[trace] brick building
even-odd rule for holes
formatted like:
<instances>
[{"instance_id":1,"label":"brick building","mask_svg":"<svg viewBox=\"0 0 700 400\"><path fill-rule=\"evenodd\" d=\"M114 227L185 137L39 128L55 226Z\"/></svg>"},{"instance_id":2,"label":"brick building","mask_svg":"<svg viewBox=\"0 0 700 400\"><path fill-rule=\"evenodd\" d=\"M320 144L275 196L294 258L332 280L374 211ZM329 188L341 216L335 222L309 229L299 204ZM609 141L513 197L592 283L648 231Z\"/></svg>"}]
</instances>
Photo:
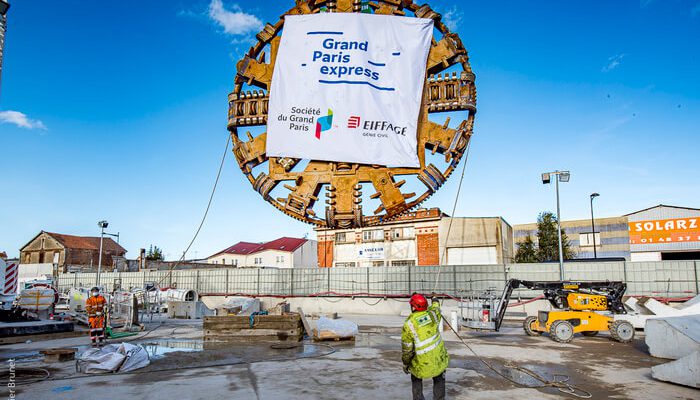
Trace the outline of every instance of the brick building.
<instances>
[{"instance_id":1,"label":"brick building","mask_svg":"<svg viewBox=\"0 0 700 400\"><path fill-rule=\"evenodd\" d=\"M451 265L482 264L494 264L512 261L512 229L508 223L500 217L472 218L451 218L435 207L434 209L421 209L406 214L389 223L380 226L355 229L317 229L319 267L425 266L444 264Z\"/></svg>"},{"instance_id":2,"label":"brick building","mask_svg":"<svg viewBox=\"0 0 700 400\"><path fill-rule=\"evenodd\" d=\"M68 266L91 266L97 270L99 257L100 237L83 237L42 231L20 249L20 264L38 264L53 263L58 265L60 270ZM103 238L102 267L113 265L113 258L124 257L127 251L111 238Z\"/></svg>"}]
</instances>

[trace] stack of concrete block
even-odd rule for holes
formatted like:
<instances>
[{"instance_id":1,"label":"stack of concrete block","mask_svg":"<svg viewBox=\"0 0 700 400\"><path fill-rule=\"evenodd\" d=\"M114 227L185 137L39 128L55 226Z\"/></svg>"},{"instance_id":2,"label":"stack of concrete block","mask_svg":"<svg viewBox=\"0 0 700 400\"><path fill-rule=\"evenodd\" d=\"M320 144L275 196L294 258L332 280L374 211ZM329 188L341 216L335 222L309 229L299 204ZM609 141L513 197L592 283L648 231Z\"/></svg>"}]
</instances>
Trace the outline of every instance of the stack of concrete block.
<instances>
[{"instance_id":1,"label":"stack of concrete block","mask_svg":"<svg viewBox=\"0 0 700 400\"><path fill-rule=\"evenodd\" d=\"M652 356L676 360L671 362L652 367L652 378L693 387L700 388L700 314L686 315L647 319L645 329L646 343Z\"/></svg>"}]
</instances>

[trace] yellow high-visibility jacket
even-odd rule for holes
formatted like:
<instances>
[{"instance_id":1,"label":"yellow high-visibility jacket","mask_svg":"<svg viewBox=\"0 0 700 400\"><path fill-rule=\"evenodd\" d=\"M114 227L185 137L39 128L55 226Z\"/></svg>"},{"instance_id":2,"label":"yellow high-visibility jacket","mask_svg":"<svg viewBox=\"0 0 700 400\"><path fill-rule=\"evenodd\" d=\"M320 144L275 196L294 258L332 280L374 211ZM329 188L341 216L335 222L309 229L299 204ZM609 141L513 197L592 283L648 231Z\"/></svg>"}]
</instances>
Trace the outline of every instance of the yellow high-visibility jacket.
<instances>
[{"instance_id":1,"label":"yellow high-visibility jacket","mask_svg":"<svg viewBox=\"0 0 700 400\"><path fill-rule=\"evenodd\" d=\"M449 357L442 340L439 330L439 325L442 321L439 303L435 302L425 311L413 312L405 321L402 332L402 361L412 375L422 379L432 378L441 374L446 370L449 362Z\"/></svg>"}]
</instances>

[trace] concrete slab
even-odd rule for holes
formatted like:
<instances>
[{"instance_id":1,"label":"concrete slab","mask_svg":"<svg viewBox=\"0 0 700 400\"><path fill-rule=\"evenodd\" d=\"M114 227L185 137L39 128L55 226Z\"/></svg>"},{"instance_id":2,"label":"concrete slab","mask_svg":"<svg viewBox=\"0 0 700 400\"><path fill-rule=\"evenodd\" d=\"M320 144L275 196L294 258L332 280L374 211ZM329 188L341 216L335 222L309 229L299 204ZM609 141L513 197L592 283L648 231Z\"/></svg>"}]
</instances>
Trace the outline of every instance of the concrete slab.
<instances>
[{"instance_id":1,"label":"concrete slab","mask_svg":"<svg viewBox=\"0 0 700 400\"><path fill-rule=\"evenodd\" d=\"M62 321L42 320L40 321L33 321L0 323L0 337L7 337L25 335L44 334L51 333L70 332L74 330L74 322Z\"/></svg>"},{"instance_id":2,"label":"concrete slab","mask_svg":"<svg viewBox=\"0 0 700 400\"><path fill-rule=\"evenodd\" d=\"M685 302L680 306L679 305L679 309L687 309L694 306L699 305L700 305L700 295L698 295ZM698 310L700 313L700 309L693 308L693 310Z\"/></svg>"},{"instance_id":3,"label":"concrete slab","mask_svg":"<svg viewBox=\"0 0 700 400\"><path fill-rule=\"evenodd\" d=\"M354 343L310 345L294 349L275 350L266 345L238 346L192 351L169 352L153 358L149 366L132 374L113 374L101 376L76 375L74 363L45 364L32 358L31 353L45 348L87 345L89 338L77 338L0 347L0 359L14 358L18 366L48 368L53 376L50 380L17 386L16 399L60 399L93 398L99 392L114 398L147 399L159 398L190 399L293 399L353 400L410 398L410 378L401 371L401 345L398 326L403 319L365 315L363 320L341 315L367 327L377 327L378 332L362 332ZM698 397L698 390L651 379L649 369L661 362L648 354L643 340L637 339L631 344L617 343L606 336L587 338L577 335L573 342L565 345L555 343L546 336L527 337L517 323L503 326L502 333L466 331L462 334L473 349L496 369L526 383L527 378L513 373L506 365L512 362L532 369L552 380L555 373L570 376L570 382L591 392L594 398L643 399L689 399ZM563 399L565 395L551 388L523 388L503 379L483 364L458 341L454 334L446 332L444 336L450 359L447 375L447 395L450 400L483 399L519 399L524 398ZM185 338L201 339L201 325L195 320L170 320L148 324L147 329L156 329L134 337L138 343ZM426 379L424 390L427 399L431 399L432 382ZM0 382L0 397L7 393L6 385Z\"/></svg>"},{"instance_id":4,"label":"concrete slab","mask_svg":"<svg viewBox=\"0 0 700 400\"><path fill-rule=\"evenodd\" d=\"M652 377L661 380L696 388L700 388L700 352L697 351L693 353L672 362L652 367Z\"/></svg>"},{"instance_id":5,"label":"concrete slab","mask_svg":"<svg viewBox=\"0 0 700 400\"><path fill-rule=\"evenodd\" d=\"M645 331L646 336L645 340L651 356L670 359L678 359L696 351L700 351L700 315L692 315L690 316L684 316L650 319L646 322Z\"/></svg>"}]
</instances>

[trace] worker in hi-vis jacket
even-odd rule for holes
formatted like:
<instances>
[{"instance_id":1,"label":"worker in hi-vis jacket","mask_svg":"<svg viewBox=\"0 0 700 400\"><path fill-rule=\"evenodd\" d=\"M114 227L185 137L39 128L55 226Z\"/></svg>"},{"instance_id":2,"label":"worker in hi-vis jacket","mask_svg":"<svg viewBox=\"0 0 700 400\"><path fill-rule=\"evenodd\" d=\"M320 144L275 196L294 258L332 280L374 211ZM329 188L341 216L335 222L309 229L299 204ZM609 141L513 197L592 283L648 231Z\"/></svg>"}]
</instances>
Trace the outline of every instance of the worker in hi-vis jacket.
<instances>
[{"instance_id":1,"label":"worker in hi-vis jacket","mask_svg":"<svg viewBox=\"0 0 700 400\"><path fill-rule=\"evenodd\" d=\"M442 340L441 333L442 316L437 298L432 298L432 303L429 308L427 300L423 295L415 294L409 300L412 313L405 321L402 331L402 359L405 373L411 373L413 400L424 400L422 379L433 378L433 400L441 400L445 399L445 372L449 362L449 357Z\"/></svg>"}]
</instances>

